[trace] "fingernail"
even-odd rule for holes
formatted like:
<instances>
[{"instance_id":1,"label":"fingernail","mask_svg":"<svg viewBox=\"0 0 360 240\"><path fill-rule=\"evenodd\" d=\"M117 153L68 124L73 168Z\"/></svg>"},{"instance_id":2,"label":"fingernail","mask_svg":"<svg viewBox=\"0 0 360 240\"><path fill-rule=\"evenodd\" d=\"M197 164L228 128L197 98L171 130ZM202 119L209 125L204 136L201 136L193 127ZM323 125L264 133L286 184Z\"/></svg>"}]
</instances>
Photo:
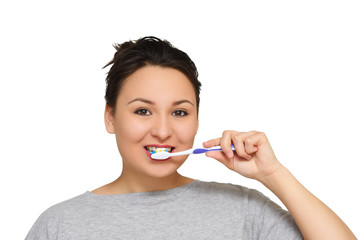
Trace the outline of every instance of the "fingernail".
<instances>
[{"instance_id":1,"label":"fingernail","mask_svg":"<svg viewBox=\"0 0 360 240\"><path fill-rule=\"evenodd\" d=\"M233 156L232 152L227 152L226 155L228 158L232 158Z\"/></svg>"}]
</instances>

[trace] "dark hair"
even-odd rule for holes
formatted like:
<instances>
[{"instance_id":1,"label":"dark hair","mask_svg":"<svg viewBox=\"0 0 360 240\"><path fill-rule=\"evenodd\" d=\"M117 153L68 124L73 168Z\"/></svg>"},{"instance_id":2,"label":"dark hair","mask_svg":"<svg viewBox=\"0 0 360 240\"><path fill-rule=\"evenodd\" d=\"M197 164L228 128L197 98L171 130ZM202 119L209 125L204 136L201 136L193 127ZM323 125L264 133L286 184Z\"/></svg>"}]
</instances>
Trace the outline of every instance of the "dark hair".
<instances>
[{"instance_id":1,"label":"dark hair","mask_svg":"<svg viewBox=\"0 0 360 240\"><path fill-rule=\"evenodd\" d=\"M198 80L198 74L196 66L186 53L172 46L168 41L153 37L146 37L133 41L128 41L121 44L115 44L113 45L116 50L114 57L110 62L103 67L104 68L112 64L112 66L109 71L106 78L106 91L105 98L107 105L113 108L115 112L116 101L124 80L130 75L139 69L145 66L150 65L166 67L177 69L187 76L194 88L196 96L197 111L199 111L200 93L201 84Z\"/></svg>"}]
</instances>

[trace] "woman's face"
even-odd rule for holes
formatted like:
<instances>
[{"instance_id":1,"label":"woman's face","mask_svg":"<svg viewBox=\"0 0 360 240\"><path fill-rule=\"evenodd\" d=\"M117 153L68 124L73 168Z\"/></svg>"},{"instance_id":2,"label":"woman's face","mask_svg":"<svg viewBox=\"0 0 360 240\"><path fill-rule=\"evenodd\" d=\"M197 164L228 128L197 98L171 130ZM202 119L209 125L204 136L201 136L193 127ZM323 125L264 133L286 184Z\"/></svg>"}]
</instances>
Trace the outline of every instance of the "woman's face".
<instances>
[{"instance_id":1,"label":"woman's face","mask_svg":"<svg viewBox=\"0 0 360 240\"><path fill-rule=\"evenodd\" d=\"M105 112L105 119L107 131L116 135L117 145L123 160L124 166L124 171L130 171L136 174L140 174L153 177L165 177L175 173L178 168L183 164L187 156L172 157L163 161L153 160L150 156L149 147L167 147L178 152L184 150L191 148L198 128L198 123L195 91L189 79L182 73L175 69L156 66L146 66L136 71L125 80L117 100L115 114L111 114L111 109L107 108Z\"/></svg>"}]
</instances>

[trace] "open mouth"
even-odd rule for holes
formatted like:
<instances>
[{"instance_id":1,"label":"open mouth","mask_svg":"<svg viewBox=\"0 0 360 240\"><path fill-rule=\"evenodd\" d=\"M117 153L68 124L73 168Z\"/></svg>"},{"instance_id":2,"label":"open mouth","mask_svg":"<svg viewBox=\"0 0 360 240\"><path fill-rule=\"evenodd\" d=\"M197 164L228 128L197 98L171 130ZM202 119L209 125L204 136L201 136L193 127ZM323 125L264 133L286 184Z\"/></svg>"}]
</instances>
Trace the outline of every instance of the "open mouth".
<instances>
[{"instance_id":1,"label":"open mouth","mask_svg":"<svg viewBox=\"0 0 360 240\"><path fill-rule=\"evenodd\" d=\"M163 148L161 149L165 149L169 152L171 152L176 148L169 146L156 146L151 145L143 147L147 150L145 151L147 151L151 154L155 152L158 149Z\"/></svg>"}]
</instances>

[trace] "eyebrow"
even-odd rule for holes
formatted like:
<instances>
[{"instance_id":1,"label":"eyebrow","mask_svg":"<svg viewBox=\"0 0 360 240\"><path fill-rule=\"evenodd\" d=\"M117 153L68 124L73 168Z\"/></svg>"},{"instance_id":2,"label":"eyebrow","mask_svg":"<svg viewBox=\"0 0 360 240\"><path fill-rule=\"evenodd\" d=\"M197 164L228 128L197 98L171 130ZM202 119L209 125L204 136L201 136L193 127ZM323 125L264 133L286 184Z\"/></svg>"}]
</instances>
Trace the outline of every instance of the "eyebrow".
<instances>
[{"instance_id":1,"label":"eyebrow","mask_svg":"<svg viewBox=\"0 0 360 240\"><path fill-rule=\"evenodd\" d=\"M147 99L141 98L136 98L128 102L128 105L134 102L138 101L153 105L155 105L155 102L152 101ZM173 102L173 106L179 105L183 103L188 103L194 106L194 104L190 101L186 99L181 99L183 100L180 100Z\"/></svg>"}]
</instances>

